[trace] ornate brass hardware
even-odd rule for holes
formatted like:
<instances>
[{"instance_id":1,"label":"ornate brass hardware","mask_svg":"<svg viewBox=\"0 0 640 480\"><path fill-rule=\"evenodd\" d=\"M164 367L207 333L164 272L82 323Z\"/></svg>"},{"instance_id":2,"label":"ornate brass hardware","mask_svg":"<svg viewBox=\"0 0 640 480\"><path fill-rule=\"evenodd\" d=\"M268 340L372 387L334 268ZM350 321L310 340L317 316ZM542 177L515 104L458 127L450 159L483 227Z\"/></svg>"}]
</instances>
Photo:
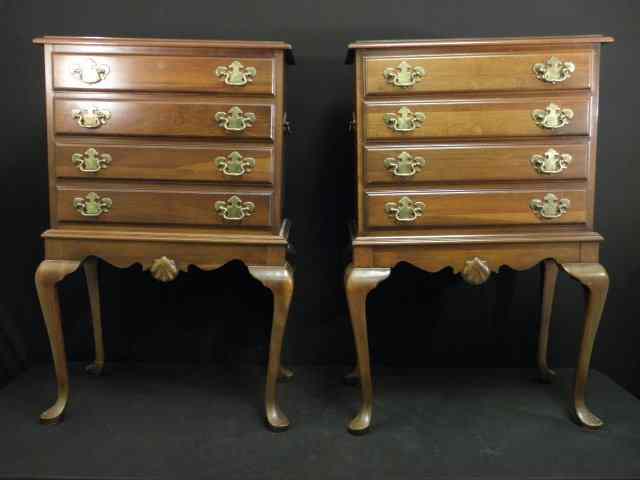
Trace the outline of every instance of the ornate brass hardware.
<instances>
[{"instance_id":1,"label":"ornate brass hardware","mask_svg":"<svg viewBox=\"0 0 640 480\"><path fill-rule=\"evenodd\" d=\"M408 197L404 196L397 202L389 202L384 205L385 213L391 218L401 222L412 222L422 215L426 207L424 203L419 201L415 202Z\"/></svg>"},{"instance_id":2,"label":"ornate brass hardware","mask_svg":"<svg viewBox=\"0 0 640 480\"><path fill-rule=\"evenodd\" d=\"M479 285L485 282L489 277L491 272L487 262L475 256L474 258L465 262L465 266L462 272L462 278L468 283L472 285Z\"/></svg>"},{"instance_id":3,"label":"ornate brass hardware","mask_svg":"<svg viewBox=\"0 0 640 480\"><path fill-rule=\"evenodd\" d=\"M81 65L73 65L71 72L74 78L87 84L94 84L98 83L106 78L110 71L109 65L103 64L97 64L93 59L89 58Z\"/></svg>"},{"instance_id":4,"label":"ornate brass hardware","mask_svg":"<svg viewBox=\"0 0 640 480\"><path fill-rule=\"evenodd\" d=\"M80 197L73 198L73 206L81 215L89 217L96 217L109 212L112 206L112 202L111 198L105 197L101 198L96 192L89 192L84 198Z\"/></svg>"},{"instance_id":5,"label":"ornate brass hardware","mask_svg":"<svg viewBox=\"0 0 640 480\"><path fill-rule=\"evenodd\" d=\"M530 161L535 170L540 174L555 174L560 173L566 169L572 160L572 156L569 154L561 154L551 147L543 155L535 154L531 157Z\"/></svg>"},{"instance_id":6,"label":"ornate brass hardware","mask_svg":"<svg viewBox=\"0 0 640 480\"><path fill-rule=\"evenodd\" d=\"M400 154L395 157L388 157L384 159L384 165L387 170L390 170L393 175L403 177L410 177L421 171L426 164L425 158L418 156L413 156L404 150Z\"/></svg>"},{"instance_id":7,"label":"ornate brass hardware","mask_svg":"<svg viewBox=\"0 0 640 480\"><path fill-rule=\"evenodd\" d=\"M252 202L243 202L239 197L234 195L226 201L218 201L214 203L214 208L218 215L226 220L233 221L240 221L254 213L255 209L255 204Z\"/></svg>"},{"instance_id":8,"label":"ornate brass hardware","mask_svg":"<svg viewBox=\"0 0 640 480\"><path fill-rule=\"evenodd\" d=\"M542 218L547 219L552 219L560 217L567 212L570 207L570 200L565 198L559 200L556 195L549 193L543 197L543 200L537 199L532 199L530 202L530 207L532 211Z\"/></svg>"},{"instance_id":9,"label":"ornate brass hardware","mask_svg":"<svg viewBox=\"0 0 640 480\"><path fill-rule=\"evenodd\" d=\"M235 86L243 86L250 82L252 82L257 73L256 68L248 66L246 67L240 62L235 60L227 66L218 66L215 70L215 75L224 81L225 84Z\"/></svg>"},{"instance_id":10,"label":"ornate brass hardware","mask_svg":"<svg viewBox=\"0 0 640 480\"><path fill-rule=\"evenodd\" d=\"M216 167L226 175L231 176L241 176L250 173L253 168L255 168L256 162L254 158L248 157L243 157L238 151L233 151L227 157L221 156L217 157L215 160Z\"/></svg>"},{"instance_id":11,"label":"ornate brass hardware","mask_svg":"<svg viewBox=\"0 0 640 480\"><path fill-rule=\"evenodd\" d=\"M100 154L95 148L89 148L83 153L74 153L72 156L72 162L81 172L88 173L94 173L98 172L102 169L106 169L112 162L112 158L110 154L104 153Z\"/></svg>"},{"instance_id":12,"label":"ornate brass hardware","mask_svg":"<svg viewBox=\"0 0 640 480\"><path fill-rule=\"evenodd\" d=\"M416 83L422 80L426 73L424 68L419 66L413 67L407 61L401 61L397 67L393 68L394 67L387 68L382 72L386 82L398 87L405 88L412 87Z\"/></svg>"},{"instance_id":13,"label":"ornate brass hardware","mask_svg":"<svg viewBox=\"0 0 640 480\"><path fill-rule=\"evenodd\" d=\"M549 129L555 129L563 127L569 124L571 119L574 117L574 112L568 108L563 108L551 102L544 110L540 109L533 110L531 114L533 119L539 127Z\"/></svg>"},{"instance_id":14,"label":"ornate brass hardware","mask_svg":"<svg viewBox=\"0 0 640 480\"><path fill-rule=\"evenodd\" d=\"M426 117L424 113L420 112L412 112L408 107L401 107L397 113L388 113L384 114L383 119L384 123L391 129L397 132L407 132L412 131L419 127L421 127Z\"/></svg>"},{"instance_id":15,"label":"ornate brass hardware","mask_svg":"<svg viewBox=\"0 0 640 480\"><path fill-rule=\"evenodd\" d=\"M576 68L574 63L570 62L564 62L556 57L551 57L543 63L537 63L533 65L533 70L537 78L542 81L554 84L562 82L569 78Z\"/></svg>"},{"instance_id":16,"label":"ornate brass hardware","mask_svg":"<svg viewBox=\"0 0 640 480\"><path fill-rule=\"evenodd\" d=\"M237 106L233 106L226 112L217 112L215 115L215 119L220 127L221 127L228 131L235 132L242 132L247 128L252 126L256 119L256 114L249 112L245 113Z\"/></svg>"},{"instance_id":17,"label":"ornate brass hardware","mask_svg":"<svg viewBox=\"0 0 640 480\"><path fill-rule=\"evenodd\" d=\"M179 271L176 265L175 261L165 256L163 256L153 261L149 269L152 276L157 280L163 282L167 282L171 281L175 279L179 273Z\"/></svg>"},{"instance_id":18,"label":"ornate brass hardware","mask_svg":"<svg viewBox=\"0 0 640 480\"><path fill-rule=\"evenodd\" d=\"M111 117L111 111L94 106L92 106L86 109L73 109L71 112L74 120L76 120L77 124L83 128L94 129L106 124Z\"/></svg>"}]
</instances>

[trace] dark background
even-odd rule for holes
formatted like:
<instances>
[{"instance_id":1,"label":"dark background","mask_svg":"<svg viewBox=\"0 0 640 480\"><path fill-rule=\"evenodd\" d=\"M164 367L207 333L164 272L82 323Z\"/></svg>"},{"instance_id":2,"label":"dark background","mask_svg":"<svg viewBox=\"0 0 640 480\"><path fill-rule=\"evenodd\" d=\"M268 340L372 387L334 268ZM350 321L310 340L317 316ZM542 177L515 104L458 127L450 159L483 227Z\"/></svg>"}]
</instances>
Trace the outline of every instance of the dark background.
<instances>
[{"instance_id":1,"label":"dark background","mask_svg":"<svg viewBox=\"0 0 640 480\"><path fill-rule=\"evenodd\" d=\"M48 227L47 185L42 48L31 44L31 38L44 34L274 40L292 43L298 64L289 69L287 99L295 134L287 138L285 215L293 220L293 241L297 250L296 283L286 339L285 360L291 364L353 363L353 343L342 285L345 247L348 243L347 223L354 213L354 146L347 128L353 97L352 67L343 64L348 42L358 39L584 34L601 33L616 36L616 43L603 47L597 190L596 229L606 237L601 257L612 278L610 293L591 365L640 395L639 310L640 247L637 240L640 197L636 124L640 3L630 1L366 1L224 2L206 1L79 1L47 2L0 0L0 53L4 63L0 80L2 94L0 179L1 248L0 331L0 383L13 377L33 362L50 362L48 343L33 284L33 274L44 253L40 233ZM370 339L374 363L401 366L534 366L539 312L539 271L514 272L506 269L481 287L470 287L447 271L431 275L402 264L369 298ZM224 365L265 362L270 323L271 295L238 264L230 264L215 272L192 271L168 285L159 284L137 266L123 271L101 263L104 329L108 360L130 362L214 362ZM575 365L583 312L581 288L562 275L557 290L550 354L553 366ZM82 273L75 273L61 284L68 355L74 360L90 359L92 348L88 301Z\"/></svg>"}]
</instances>

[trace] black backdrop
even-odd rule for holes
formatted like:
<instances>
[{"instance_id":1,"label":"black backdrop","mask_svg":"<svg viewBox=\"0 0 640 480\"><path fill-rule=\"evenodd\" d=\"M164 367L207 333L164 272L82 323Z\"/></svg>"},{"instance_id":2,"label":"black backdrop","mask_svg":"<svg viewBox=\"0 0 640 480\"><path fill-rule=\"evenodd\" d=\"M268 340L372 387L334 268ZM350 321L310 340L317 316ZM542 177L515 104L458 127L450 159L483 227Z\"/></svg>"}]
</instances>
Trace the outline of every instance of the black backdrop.
<instances>
[{"instance_id":1,"label":"black backdrop","mask_svg":"<svg viewBox=\"0 0 640 480\"><path fill-rule=\"evenodd\" d=\"M635 348L640 333L639 306L640 247L637 241L639 190L634 109L640 108L637 98L640 4L630 1L380 1L299 0L294 2L194 1L0 1L0 46L4 67L0 76L2 150L0 173L1 252L0 329L0 380L9 378L31 362L50 361L48 345L33 285L33 273L44 252L39 236L48 223L44 117L42 51L30 39L41 34L276 40L292 43L297 60L288 77L288 111L295 133L287 138L285 214L294 221L293 240L298 252L295 290L286 340L285 360L289 363L352 363L354 356L342 281L344 252L348 239L346 224L354 212L354 159L352 139L347 129L353 94L352 67L343 64L348 42L364 39L607 33L618 41L603 50L596 227L606 238L601 257L613 280L593 359L593 366L640 394L640 355ZM514 272L507 269L483 286L471 288L446 271L431 275L402 264L369 298L371 344L374 362L393 365L484 366L534 366L539 309L539 271ZM135 267L121 271L102 263L101 268L107 358L118 361L233 362L265 362L270 320L271 296L236 263L215 272L191 272L165 287ZM583 310L581 289L563 276L557 290L550 355L553 366L572 366L576 359ZM87 360L92 353L88 303L83 275L77 272L61 284L68 354L74 360Z\"/></svg>"}]
</instances>

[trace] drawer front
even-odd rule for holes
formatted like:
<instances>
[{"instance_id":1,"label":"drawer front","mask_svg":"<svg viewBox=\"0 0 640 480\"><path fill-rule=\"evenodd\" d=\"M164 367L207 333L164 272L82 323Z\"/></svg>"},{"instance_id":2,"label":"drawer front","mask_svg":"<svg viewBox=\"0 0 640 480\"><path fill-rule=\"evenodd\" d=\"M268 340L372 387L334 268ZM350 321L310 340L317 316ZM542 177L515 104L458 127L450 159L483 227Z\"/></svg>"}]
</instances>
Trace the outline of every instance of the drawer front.
<instances>
[{"instance_id":1,"label":"drawer front","mask_svg":"<svg viewBox=\"0 0 640 480\"><path fill-rule=\"evenodd\" d=\"M586 223L586 191L582 189L568 190L553 190L485 191L481 190L460 192L439 190L391 193L381 192L365 192L365 211L367 226L371 228L405 228L449 226L533 225L553 223L558 224Z\"/></svg>"},{"instance_id":2,"label":"drawer front","mask_svg":"<svg viewBox=\"0 0 640 480\"><path fill-rule=\"evenodd\" d=\"M275 94L273 58L209 57L145 55L94 55L53 53L53 89L61 89L95 91L169 91L180 92L204 92L230 94Z\"/></svg>"},{"instance_id":3,"label":"drawer front","mask_svg":"<svg viewBox=\"0 0 640 480\"><path fill-rule=\"evenodd\" d=\"M366 103L364 111L365 135L368 140L391 140L406 139L508 137L533 137L559 135L587 135L589 131L590 97L586 96L577 97L480 100L416 102L408 103Z\"/></svg>"},{"instance_id":4,"label":"drawer front","mask_svg":"<svg viewBox=\"0 0 640 480\"><path fill-rule=\"evenodd\" d=\"M464 92L526 90L546 90L591 88L593 53L589 50L557 51L512 54L504 53L456 54L429 55L412 53L405 56L366 57L364 61L365 95L405 95L441 92Z\"/></svg>"},{"instance_id":5,"label":"drawer front","mask_svg":"<svg viewBox=\"0 0 640 480\"><path fill-rule=\"evenodd\" d=\"M571 144L542 143L537 145L440 145L389 147L366 146L364 150L364 171L366 184L404 184L408 183L525 180L586 179L588 163L588 143Z\"/></svg>"},{"instance_id":6,"label":"drawer front","mask_svg":"<svg viewBox=\"0 0 640 480\"><path fill-rule=\"evenodd\" d=\"M273 184L274 176L274 166L273 151L272 147L250 148L237 145L221 146L198 146L182 145L178 146L124 145L97 143L73 144L63 144L57 143L55 149L55 173L58 178L95 178L222 182Z\"/></svg>"},{"instance_id":7,"label":"drawer front","mask_svg":"<svg viewBox=\"0 0 640 480\"><path fill-rule=\"evenodd\" d=\"M234 227L271 227L272 192L181 190L162 191L139 188L99 188L61 187L57 188L57 203L58 219L63 222L86 222L107 224L114 223L217 226Z\"/></svg>"},{"instance_id":8,"label":"drawer front","mask_svg":"<svg viewBox=\"0 0 640 480\"><path fill-rule=\"evenodd\" d=\"M273 138L272 112L274 106L267 104L226 103L174 101L128 100L109 101L95 100L56 99L54 106L55 133L64 134L154 136L228 138L244 138L268 140Z\"/></svg>"}]
</instances>

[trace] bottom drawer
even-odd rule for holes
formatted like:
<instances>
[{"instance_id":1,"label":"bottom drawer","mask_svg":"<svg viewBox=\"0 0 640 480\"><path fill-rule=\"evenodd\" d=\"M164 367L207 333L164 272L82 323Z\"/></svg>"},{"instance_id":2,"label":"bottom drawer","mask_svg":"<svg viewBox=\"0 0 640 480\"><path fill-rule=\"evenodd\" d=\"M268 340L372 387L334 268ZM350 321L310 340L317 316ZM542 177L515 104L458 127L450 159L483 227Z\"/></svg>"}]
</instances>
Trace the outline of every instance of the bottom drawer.
<instances>
[{"instance_id":1,"label":"bottom drawer","mask_svg":"<svg viewBox=\"0 0 640 480\"><path fill-rule=\"evenodd\" d=\"M532 225L548 223L565 224L586 223L586 191L581 189L532 190L508 190L445 191L441 190L396 192L365 192L365 207L366 225L371 228L382 228L448 226Z\"/></svg>"},{"instance_id":2,"label":"bottom drawer","mask_svg":"<svg viewBox=\"0 0 640 480\"><path fill-rule=\"evenodd\" d=\"M168 190L160 191L138 188L86 188L59 186L57 190L57 213L59 221L76 222L185 225L270 227L272 223L272 192L240 191L236 192L197 190Z\"/></svg>"}]
</instances>

